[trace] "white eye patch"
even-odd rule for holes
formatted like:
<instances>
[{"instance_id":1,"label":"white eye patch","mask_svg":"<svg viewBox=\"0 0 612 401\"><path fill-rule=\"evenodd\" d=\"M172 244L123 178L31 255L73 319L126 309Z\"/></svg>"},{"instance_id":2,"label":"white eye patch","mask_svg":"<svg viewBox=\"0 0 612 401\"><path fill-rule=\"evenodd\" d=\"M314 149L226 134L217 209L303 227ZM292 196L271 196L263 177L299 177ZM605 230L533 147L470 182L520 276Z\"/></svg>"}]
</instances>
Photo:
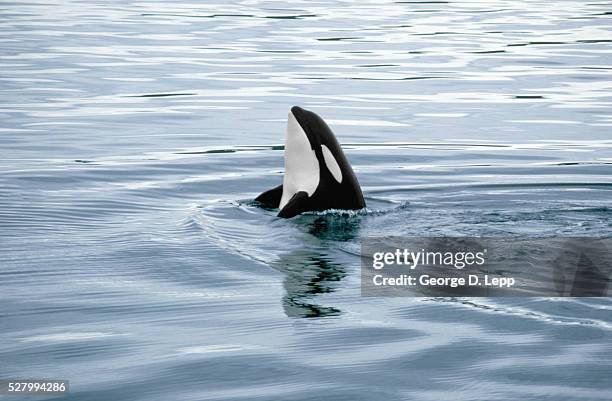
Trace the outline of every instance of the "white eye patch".
<instances>
[{"instance_id":1,"label":"white eye patch","mask_svg":"<svg viewBox=\"0 0 612 401\"><path fill-rule=\"evenodd\" d=\"M325 163L328 169L339 184L342 182L342 173L338 163L332 153L325 145L321 145L321 147L324 158Z\"/></svg>"}]
</instances>

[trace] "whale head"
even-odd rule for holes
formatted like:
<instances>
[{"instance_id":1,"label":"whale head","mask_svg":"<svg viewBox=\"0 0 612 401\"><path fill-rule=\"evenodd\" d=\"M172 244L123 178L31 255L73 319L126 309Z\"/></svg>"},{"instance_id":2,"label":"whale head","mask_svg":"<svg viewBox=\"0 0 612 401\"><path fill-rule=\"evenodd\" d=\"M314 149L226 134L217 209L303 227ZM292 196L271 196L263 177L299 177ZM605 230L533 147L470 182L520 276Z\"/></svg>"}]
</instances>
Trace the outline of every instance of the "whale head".
<instances>
[{"instance_id":1,"label":"whale head","mask_svg":"<svg viewBox=\"0 0 612 401\"><path fill-rule=\"evenodd\" d=\"M355 176L337 140L329 127L322 118L313 112L294 105L288 115L285 149L285 170L283 184L283 191L279 206L281 210L297 192L305 192L310 198L321 187L326 188L341 185L347 180L357 182ZM358 183L357 185L358 192L357 197L364 203Z\"/></svg>"},{"instance_id":2,"label":"whale head","mask_svg":"<svg viewBox=\"0 0 612 401\"><path fill-rule=\"evenodd\" d=\"M279 208L279 217L289 218L307 211L321 211L331 209L346 209L353 210L365 207L365 201L357 179L336 138L323 119L313 112L294 106L288 114L285 148L285 169L283 179L283 184L262 193L254 199L265 208Z\"/></svg>"}]
</instances>

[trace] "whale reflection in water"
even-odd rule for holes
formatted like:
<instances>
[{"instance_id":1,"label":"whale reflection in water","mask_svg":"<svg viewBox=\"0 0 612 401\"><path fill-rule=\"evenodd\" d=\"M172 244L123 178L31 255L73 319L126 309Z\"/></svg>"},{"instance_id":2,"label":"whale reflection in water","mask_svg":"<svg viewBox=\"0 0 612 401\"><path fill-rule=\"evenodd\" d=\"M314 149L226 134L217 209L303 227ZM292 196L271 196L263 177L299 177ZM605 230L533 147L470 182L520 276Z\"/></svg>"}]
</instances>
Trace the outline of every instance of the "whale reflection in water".
<instances>
[{"instance_id":1,"label":"whale reflection in water","mask_svg":"<svg viewBox=\"0 0 612 401\"><path fill-rule=\"evenodd\" d=\"M299 218L299 224L306 220L305 226L312 241L305 239L305 248L284 254L270 265L285 274L283 285L286 293L283 299L283 307L287 317L317 317L332 316L342 314L341 310L335 307L318 305L315 301L317 295L331 293L335 291L341 281L347 274L347 267L330 252L329 241L344 242L353 240L357 235L359 227L359 216L352 216L329 214L321 216L304 215Z\"/></svg>"}]
</instances>

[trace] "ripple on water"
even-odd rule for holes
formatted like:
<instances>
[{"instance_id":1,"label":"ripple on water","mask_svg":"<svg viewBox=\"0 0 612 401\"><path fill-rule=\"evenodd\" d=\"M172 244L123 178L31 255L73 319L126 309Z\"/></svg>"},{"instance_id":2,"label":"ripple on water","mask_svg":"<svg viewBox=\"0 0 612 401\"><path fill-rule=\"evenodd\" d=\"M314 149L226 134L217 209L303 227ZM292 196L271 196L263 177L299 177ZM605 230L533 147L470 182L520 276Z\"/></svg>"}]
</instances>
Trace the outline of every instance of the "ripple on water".
<instances>
[{"instance_id":1,"label":"ripple on water","mask_svg":"<svg viewBox=\"0 0 612 401\"><path fill-rule=\"evenodd\" d=\"M611 144L609 4L572 1L524 2L497 0L476 2L414 1L344 3L326 0L281 6L259 1L233 3L112 2L5 3L1 9L0 144L0 314L3 328L0 355L4 377L67 377L72 389L65 399L289 399L535 399L609 400L610 301L606 299L362 298L359 289L360 240L368 236L522 236L602 236L610 233ZM282 182L285 115L296 104L320 113L335 131L359 177L369 207L361 211L309 213L286 221L250 202L260 192Z\"/></svg>"}]
</instances>

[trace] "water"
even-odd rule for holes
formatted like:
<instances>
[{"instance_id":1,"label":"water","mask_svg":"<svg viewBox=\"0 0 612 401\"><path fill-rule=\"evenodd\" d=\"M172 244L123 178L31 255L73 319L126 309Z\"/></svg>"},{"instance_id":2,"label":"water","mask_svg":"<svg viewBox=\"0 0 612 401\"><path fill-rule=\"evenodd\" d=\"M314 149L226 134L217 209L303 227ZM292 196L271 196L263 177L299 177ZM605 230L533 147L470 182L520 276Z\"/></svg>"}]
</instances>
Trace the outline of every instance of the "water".
<instances>
[{"instance_id":1,"label":"water","mask_svg":"<svg viewBox=\"0 0 612 401\"><path fill-rule=\"evenodd\" d=\"M241 1L236 3L124 2L111 1L3 3L0 8L0 275L0 377L57 377L71 380L70 400L237 400L241 399L592 400L610 399L612 306L609 299L504 298L360 298L359 289L359 239L366 235L601 236L610 234L612 174L612 47L610 1L304 2ZM369 210L358 213L323 213L284 220L249 203L257 194L282 182L285 115L294 104L320 113L335 131L362 184Z\"/></svg>"}]
</instances>

